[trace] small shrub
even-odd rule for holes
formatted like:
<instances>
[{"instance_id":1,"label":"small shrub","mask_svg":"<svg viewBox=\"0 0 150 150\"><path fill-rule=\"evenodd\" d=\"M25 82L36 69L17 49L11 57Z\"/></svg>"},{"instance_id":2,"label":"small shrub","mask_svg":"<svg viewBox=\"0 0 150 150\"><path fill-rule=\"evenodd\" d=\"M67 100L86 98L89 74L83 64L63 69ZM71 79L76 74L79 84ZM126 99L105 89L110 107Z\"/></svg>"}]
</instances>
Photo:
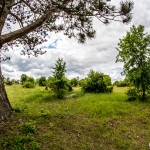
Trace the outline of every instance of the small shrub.
<instances>
[{"instance_id":1,"label":"small shrub","mask_svg":"<svg viewBox=\"0 0 150 150\"><path fill-rule=\"evenodd\" d=\"M35 126L33 122L25 122L27 123L22 123L19 127L21 132L26 134L31 133L35 133Z\"/></svg>"},{"instance_id":2,"label":"small shrub","mask_svg":"<svg viewBox=\"0 0 150 150\"><path fill-rule=\"evenodd\" d=\"M35 86L35 84L31 82L28 82L28 81L24 83L23 86L25 88L34 88Z\"/></svg>"}]
</instances>

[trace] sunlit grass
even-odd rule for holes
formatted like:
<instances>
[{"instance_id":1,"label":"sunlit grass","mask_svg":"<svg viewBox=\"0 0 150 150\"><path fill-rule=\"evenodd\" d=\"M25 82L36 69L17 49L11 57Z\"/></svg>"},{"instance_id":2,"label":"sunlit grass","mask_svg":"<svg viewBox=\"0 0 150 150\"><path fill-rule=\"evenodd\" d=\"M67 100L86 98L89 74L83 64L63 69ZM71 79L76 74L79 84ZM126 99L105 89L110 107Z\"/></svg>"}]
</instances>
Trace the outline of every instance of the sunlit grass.
<instances>
[{"instance_id":1,"label":"sunlit grass","mask_svg":"<svg viewBox=\"0 0 150 150\"><path fill-rule=\"evenodd\" d=\"M46 91L44 87L37 87L33 89L26 89L19 85L14 85L12 86L8 86L6 87L9 98L13 107L18 113L14 113L14 117L11 121L4 124L0 124L1 129L0 130L1 133L0 138L0 143L3 141L4 137L15 137L20 134L19 127L21 123L32 122L35 124L36 130L34 137L36 138L36 142L38 142L42 150L56 149L75 150L79 149L102 150L125 150L129 149L134 150L144 150L148 149L148 144L150 141L150 103L144 103L136 101L134 102L126 102L127 98L125 94L126 88L119 88L115 87L113 93L105 94L82 94L80 91L80 87L74 88L74 92L71 92L79 95L76 97L69 97L62 100L57 99L51 91Z\"/></svg>"}]
</instances>

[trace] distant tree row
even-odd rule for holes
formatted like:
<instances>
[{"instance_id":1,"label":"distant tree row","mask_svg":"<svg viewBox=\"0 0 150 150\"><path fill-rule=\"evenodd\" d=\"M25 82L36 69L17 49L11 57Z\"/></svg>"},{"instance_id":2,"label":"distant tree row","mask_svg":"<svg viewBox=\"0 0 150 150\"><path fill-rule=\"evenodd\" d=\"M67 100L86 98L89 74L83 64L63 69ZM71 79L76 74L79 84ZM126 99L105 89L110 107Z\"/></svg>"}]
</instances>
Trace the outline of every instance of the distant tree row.
<instances>
[{"instance_id":1,"label":"distant tree row","mask_svg":"<svg viewBox=\"0 0 150 150\"><path fill-rule=\"evenodd\" d=\"M125 80L118 81L118 80L113 83L113 86L121 87L125 87L129 86L129 83L127 79L123 79Z\"/></svg>"},{"instance_id":2,"label":"distant tree row","mask_svg":"<svg viewBox=\"0 0 150 150\"><path fill-rule=\"evenodd\" d=\"M113 89L110 76L108 75L106 75L100 72L95 72L92 70L91 69L88 75L85 79L79 80L76 78L74 78L70 80L65 76L66 70L66 62L64 62L62 58L58 58L56 61L55 67L54 67L52 72L53 76L47 78L43 76L35 80L34 78L29 76L25 74L22 74L20 78L20 83L18 80L18 83L22 84L24 88L33 88L37 85L46 87L46 89L50 88L56 94L57 98L58 98L62 99L68 92L72 91L72 87L80 86L82 87L82 91L86 93L89 92L93 93L97 93L112 92L113 90ZM11 85L13 84L11 80L8 77L6 80L5 78L5 82L7 85Z\"/></svg>"}]
</instances>

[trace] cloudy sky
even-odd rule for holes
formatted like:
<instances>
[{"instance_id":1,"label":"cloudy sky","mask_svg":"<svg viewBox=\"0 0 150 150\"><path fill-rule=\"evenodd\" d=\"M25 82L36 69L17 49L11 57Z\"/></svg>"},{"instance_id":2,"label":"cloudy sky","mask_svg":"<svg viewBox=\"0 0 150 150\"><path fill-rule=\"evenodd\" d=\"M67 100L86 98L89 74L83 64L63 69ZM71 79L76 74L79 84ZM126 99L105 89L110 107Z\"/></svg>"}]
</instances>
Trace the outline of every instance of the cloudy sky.
<instances>
[{"instance_id":1,"label":"cloudy sky","mask_svg":"<svg viewBox=\"0 0 150 150\"><path fill-rule=\"evenodd\" d=\"M91 69L110 75L113 81L117 80L121 80L123 77L119 74L122 72L123 64L119 63L115 63L117 53L118 53L116 49L119 39L123 37L133 24L137 26L140 24L144 25L146 32L150 33L150 0L134 0L133 18L130 24L126 25L118 22L114 22L106 26L97 20L94 21L94 27L96 31L96 38L91 40L87 40L85 44L80 44L74 39L69 39L61 33L57 34L51 33L49 35L48 41L42 45L43 50L47 50L47 53L41 56L28 58L27 56L20 56L20 50L11 51L6 55L11 57L10 61L3 62L2 67L3 72L4 76L9 77L12 79L19 79L22 74L26 74L33 77L37 78L41 76L45 76L47 77L52 75L51 71L54 66L55 62L58 57L63 58L66 63L67 70L66 75L68 78L79 77L80 79L85 77ZM115 0L115 3L119 3L120 0Z\"/></svg>"}]
</instances>

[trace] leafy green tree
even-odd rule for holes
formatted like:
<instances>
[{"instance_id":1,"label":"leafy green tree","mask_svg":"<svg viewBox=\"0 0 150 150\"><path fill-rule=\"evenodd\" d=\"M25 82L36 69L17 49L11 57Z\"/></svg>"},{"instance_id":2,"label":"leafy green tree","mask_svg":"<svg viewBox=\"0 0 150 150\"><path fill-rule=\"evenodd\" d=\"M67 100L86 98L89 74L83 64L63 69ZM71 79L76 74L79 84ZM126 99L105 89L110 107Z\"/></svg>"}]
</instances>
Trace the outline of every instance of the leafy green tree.
<instances>
[{"instance_id":1,"label":"leafy green tree","mask_svg":"<svg viewBox=\"0 0 150 150\"><path fill-rule=\"evenodd\" d=\"M123 72L128 78L129 83L136 89L138 94L142 94L141 95L142 100L145 100L147 94L150 88L150 35L146 33L144 33L144 27L143 25L139 25L138 27L133 26L130 28L130 32L127 32L126 36L119 40L121 41L118 44L118 49L119 53L118 53L116 61L119 62L123 62L124 64Z\"/></svg>"},{"instance_id":2,"label":"leafy green tree","mask_svg":"<svg viewBox=\"0 0 150 150\"><path fill-rule=\"evenodd\" d=\"M78 85L78 81L77 78L74 78L70 80L70 82L71 86L76 87Z\"/></svg>"},{"instance_id":3,"label":"leafy green tree","mask_svg":"<svg viewBox=\"0 0 150 150\"><path fill-rule=\"evenodd\" d=\"M95 30L93 28L93 17L98 18L102 23L107 24L111 21L121 21L124 23L128 23L131 19L131 11L133 7L133 3L129 1L121 2L119 9L107 1L85 0L45 0L41 1L37 0L0 0L0 51L1 55L0 60L0 66L2 61L6 60L11 58L3 56L2 55L4 51L9 50L9 45L13 48L20 46L24 48L21 52L22 55L32 55L37 56L46 52L37 48L39 44L45 41L48 33L53 31L56 32L63 31L69 38L74 37L80 42L84 42L88 38L93 38L95 34ZM12 113L12 108L9 102L5 89L2 78L2 72L0 67L0 91L2 91L0 94L0 120L4 118L8 118ZM7 30L9 32L4 32Z\"/></svg>"},{"instance_id":4,"label":"leafy green tree","mask_svg":"<svg viewBox=\"0 0 150 150\"><path fill-rule=\"evenodd\" d=\"M90 71L87 78L86 78L84 83L82 87L82 88L84 92L97 93L112 92L112 87L108 87L107 89L107 86L110 86L111 81L110 79L111 79L108 75L104 75L104 74L99 72L95 72L92 70L90 70Z\"/></svg>"},{"instance_id":5,"label":"leafy green tree","mask_svg":"<svg viewBox=\"0 0 150 150\"><path fill-rule=\"evenodd\" d=\"M27 82L29 82L35 84L35 79L32 77L28 77Z\"/></svg>"},{"instance_id":6,"label":"leafy green tree","mask_svg":"<svg viewBox=\"0 0 150 150\"><path fill-rule=\"evenodd\" d=\"M52 85L52 88L56 94L58 99L59 97L60 99L64 98L64 97L66 94L68 89L67 86L67 79L65 78L66 66L66 62L64 62L62 58L58 58L58 60L57 60L54 68L52 69L55 70L51 73L53 73L53 81L51 87Z\"/></svg>"},{"instance_id":7,"label":"leafy green tree","mask_svg":"<svg viewBox=\"0 0 150 150\"><path fill-rule=\"evenodd\" d=\"M35 87L35 79L32 77L27 76L26 74L22 74L21 77L20 82L21 80L21 85L22 83L23 87L27 88L31 88Z\"/></svg>"},{"instance_id":8,"label":"leafy green tree","mask_svg":"<svg viewBox=\"0 0 150 150\"><path fill-rule=\"evenodd\" d=\"M47 83L46 77L42 76L44 77L40 77L38 81L38 85L41 86L46 86L46 81Z\"/></svg>"},{"instance_id":9,"label":"leafy green tree","mask_svg":"<svg viewBox=\"0 0 150 150\"><path fill-rule=\"evenodd\" d=\"M79 81L79 86L81 86L81 88L84 84L86 79L82 79L80 80Z\"/></svg>"},{"instance_id":10,"label":"leafy green tree","mask_svg":"<svg viewBox=\"0 0 150 150\"><path fill-rule=\"evenodd\" d=\"M26 74L22 74L20 80L20 81L22 85L28 80L28 76Z\"/></svg>"}]
</instances>

